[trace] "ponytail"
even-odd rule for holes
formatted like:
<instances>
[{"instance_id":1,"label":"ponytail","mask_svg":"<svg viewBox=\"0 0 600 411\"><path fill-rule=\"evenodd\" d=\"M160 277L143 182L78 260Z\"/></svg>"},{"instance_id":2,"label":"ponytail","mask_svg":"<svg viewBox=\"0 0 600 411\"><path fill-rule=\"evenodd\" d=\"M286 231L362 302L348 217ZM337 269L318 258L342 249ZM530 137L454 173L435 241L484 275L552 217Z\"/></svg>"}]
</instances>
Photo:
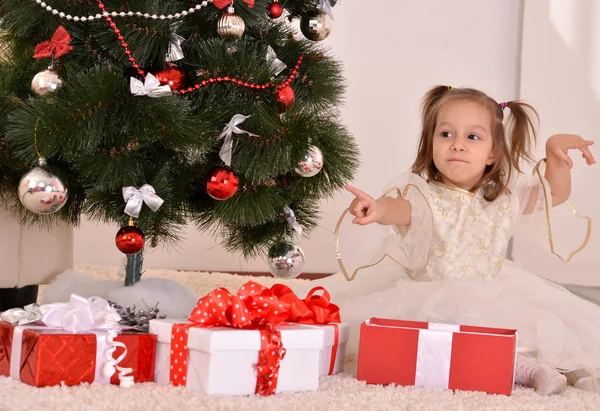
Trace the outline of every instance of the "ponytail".
<instances>
[{"instance_id":1,"label":"ponytail","mask_svg":"<svg viewBox=\"0 0 600 411\"><path fill-rule=\"evenodd\" d=\"M509 101L509 102L499 104L501 108L508 107L510 111L508 118L507 130L510 146L510 160L512 167L519 172L522 172L521 165L523 161L534 161L533 150L537 141L535 121L539 123L539 117L535 109L529 104L519 101Z\"/></svg>"}]
</instances>

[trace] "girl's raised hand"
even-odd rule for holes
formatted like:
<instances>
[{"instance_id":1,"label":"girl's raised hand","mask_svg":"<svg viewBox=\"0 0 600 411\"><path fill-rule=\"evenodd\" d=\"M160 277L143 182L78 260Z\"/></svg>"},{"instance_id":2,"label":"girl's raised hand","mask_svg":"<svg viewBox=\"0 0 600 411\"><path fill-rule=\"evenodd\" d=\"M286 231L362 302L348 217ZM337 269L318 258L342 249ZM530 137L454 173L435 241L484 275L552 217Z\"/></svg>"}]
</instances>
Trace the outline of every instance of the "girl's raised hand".
<instances>
[{"instance_id":1,"label":"girl's raised hand","mask_svg":"<svg viewBox=\"0 0 600 411\"><path fill-rule=\"evenodd\" d=\"M377 201L367 194L352 186L348 185L344 188L355 196L354 200L350 203L349 212L357 218L352 220L353 224L366 225L375 222L378 216L377 209L378 209L378 205Z\"/></svg>"},{"instance_id":2,"label":"girl's raised hand","mask_svg":"<svg viewBox=\"0 0 600 411\"><path fill-rule=\"evenodd\" d=\"M549 138L546 144L546 148L547 156L554 156L566 164L569 168L573 168L573 163L568 154L569 149L570 150L576 149L581 151L582 157L586 159L586 163L589 165L595 164L596 162L589 148L595 142L591 140L584 140L581 136L569 134L557 134Z\"/></svg>"}]
</instances>

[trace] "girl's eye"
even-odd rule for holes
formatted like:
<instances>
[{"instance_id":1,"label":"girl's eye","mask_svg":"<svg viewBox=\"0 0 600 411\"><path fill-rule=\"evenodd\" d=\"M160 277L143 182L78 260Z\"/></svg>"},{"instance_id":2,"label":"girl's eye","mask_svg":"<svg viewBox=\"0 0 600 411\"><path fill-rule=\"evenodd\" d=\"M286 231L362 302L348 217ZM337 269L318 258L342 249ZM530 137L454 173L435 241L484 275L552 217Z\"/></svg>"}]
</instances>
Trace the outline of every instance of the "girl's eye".
<instances>
[{"instance_id":1,"label":"girl's eye","mask_svg":"<svg viewBox=\"0 0 600 411\"><path fill-rule=\"evenodd\" d=\"M470 134L468 138L472 140L480 140L480 137L474 134Z\"/></svg>"},{"instance_id":2,"label":"girl's eye","mask_svg":"<svg viewBox=\"0 0 600 411\"><path fill-rule=\"evenodd\" d=\"M445 137L452 137L452 133L450 132L444 131L443 133L442 131L442 136Z\"/></svg>"}]
</instances>

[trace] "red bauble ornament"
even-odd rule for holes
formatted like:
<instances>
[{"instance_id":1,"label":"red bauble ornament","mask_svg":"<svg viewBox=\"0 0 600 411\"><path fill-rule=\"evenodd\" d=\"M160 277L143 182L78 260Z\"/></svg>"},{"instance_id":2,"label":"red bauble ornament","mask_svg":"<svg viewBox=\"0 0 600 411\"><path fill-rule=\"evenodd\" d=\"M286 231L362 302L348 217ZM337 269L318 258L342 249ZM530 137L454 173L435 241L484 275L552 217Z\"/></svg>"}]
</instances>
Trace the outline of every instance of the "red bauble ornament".
<instances>
[{"instance_id":1,"label":"red bauble ornament","mask_svg":"<svg viewBox=\"0 0 600 411\"><path fill-rule=\"evenodd\" d=\"M272 18L279 18L283 13L283 6L276 0L275 0L271 3L270 3L267 9L268 11L268 15Z\"/></svg>"},{"instance_id":2,"label":"red bauble ornament","mask_svg":"<svg viewBox=\"0 0 600 411\"><path fill-rule=\"evenodd\" d=\"M172 91L183 89L185 77L184 74L177 66L173 65L169 65L169 67L155 74L154 75L160 83L162 85L169 85Z\"/></svg>"},{"instance_id":3,"label":"red bauble ornament","mask_svg":"<svg viewBox=\"0 0 600 411\"><path fill-rule=\"evenodd\" d=\"M120 229L117 234L115 239L117 248L123 253L128 255L131 254L135 254L139 252L143 249L145 242L145 238L144 234L140 228L133 226L127 226Z\"/></svg>"},{"instance_id":4,"label":"red bauble ornament","mask_svg":"<svg viewBox=\"0 0 600 411\"><path fill-rule=\"evenodd\" d=\"M233 171L228 168L222 167L214 167L208 174L206 180L206 190L210 197L217 200L226 200L232 197L236 193L239 186L239 178Z\"/></svg>"},{"instance_id":5,"label":"red bauble ornament","mask_svg":"<svg viewBox=\"0 0 600 411\"><path fill-rule=\"evenodd\" d=\"M291 86L287 85L282 88L277 89L275 96L278 106L280 112L284 112L294 103L295 99L295 95L293 90Z\"/></svg>"}]
</instances>

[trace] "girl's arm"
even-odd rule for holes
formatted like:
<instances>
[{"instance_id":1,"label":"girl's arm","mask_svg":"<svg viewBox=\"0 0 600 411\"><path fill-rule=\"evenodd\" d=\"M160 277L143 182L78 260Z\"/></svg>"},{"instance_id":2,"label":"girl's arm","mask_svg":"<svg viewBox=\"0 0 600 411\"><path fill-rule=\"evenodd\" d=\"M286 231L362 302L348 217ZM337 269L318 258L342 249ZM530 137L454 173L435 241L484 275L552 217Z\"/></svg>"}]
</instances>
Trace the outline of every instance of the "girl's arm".
<instances>
[{"instance_id":1,"label":"girl's arm","mask_svg":"<svg viewBox=\"0 0 600 411\"><path fill-rule=\"evenodd\" d=\"M350 213L356 217L353 221L354 224L364 225L376 222L383 225L391 225L406 226L411 223L412 207L409 201L401 198L384 197L376 200L367 194L356 188L351 186L345 186L348 191L355 195L355 199L352 202L349 208Z\"/></svg>"}]
</instances>

